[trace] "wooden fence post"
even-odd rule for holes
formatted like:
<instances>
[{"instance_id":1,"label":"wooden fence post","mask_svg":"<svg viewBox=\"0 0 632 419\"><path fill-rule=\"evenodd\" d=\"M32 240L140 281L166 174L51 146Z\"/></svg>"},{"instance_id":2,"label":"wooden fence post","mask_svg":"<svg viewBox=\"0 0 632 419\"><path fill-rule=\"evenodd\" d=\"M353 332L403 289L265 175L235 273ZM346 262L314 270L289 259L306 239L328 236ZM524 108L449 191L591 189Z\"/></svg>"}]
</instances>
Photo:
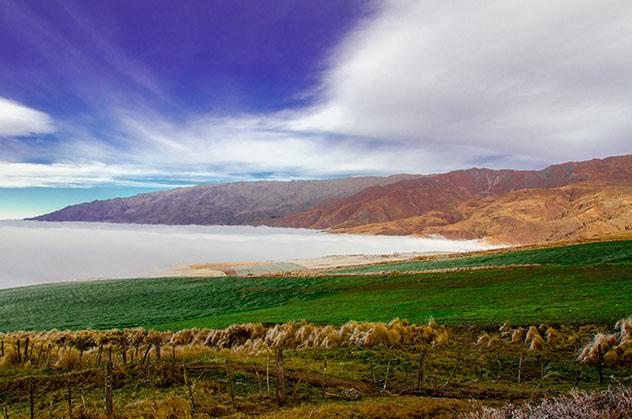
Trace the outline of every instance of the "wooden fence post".
<instances>
[{"instance_id":1,"label":"wooden fence post","mask_svg":"<svg viewBox=\"0 0 632 419\"><path fill-rule=\"evenodd\" d=\"M145 366L144 365L147 360L152 345L150 344L148 344L147 348L141 362L141 366Z\"/></svg>"},{"instance_id":2,"label":"wooden fence post","mask_svg":"<svg viewBox=\"0 0 632 419\"><path fill-rule=\"evenodd\" d=\"M259 394L259 396L261 396L263 395L261 382L260 375L258 371L255 366L255 372L257 379Z\"/></svg>"},{"instance_id":3,"label":"wooden fence post","mask_svg":"<svg viewBox=\"0 0 632 419\"><path fill-rule=\"evenodd\" d=\"M276 356L277 378L277 384L276 388L277 392L277 401L279 405L283 405L285 398L285 379L284 370L283 349L279 347L276 350Z\"/></svg>"},{"instance_id":4,"label":"wooden fence post","mask_svg":"<svg viewBox=\"0 0 632 419\"><path fill-rule=\"evenodd\" d=\"M325 398L326 390L326 382L327 362L327 358L325 358L323 367L322 378L322 397Z\"/></svg>"},{"instance_id":5,"label":"wooden fence post","mask_svg":"<svg viewBox=\"0 0 632 419\"><path fill-rule=\"evenodd\" d=\"M227 360L225 360L225 368L227 383L228 381L229 394L233 408L234 410L235 408L235 400L233 384L233 377L229 370Z\"/></svg>"},{"instance_id":6,"label":"wooden fence post","mask_svg":"<svg viewBox=\"0 0 632 419\"><path fill-rule=\"evenodd\" d=\"M29 351L29 342L30 340L28 336L25 338L24 351L24 361L25 363L28 359Z\"/></svg>"},{"instance_id":7,"label":"wooden fence post","mask_svg":"<svg viewBox=\"0 0 632 419\"><path fill-rule=\"evenodd\" d=\"M418 363L417 386L417 391L421 391L421 386L424 381L425 375L425 366L427 353L426 350L422 348L420 351L419 356Z\"/></svg>"},{"instance_id":8,"label":"wooden fence post","mask_svg":"<svg viewBox=\"0 0 632 419\"><path fill-rule=\"evenodd\" d=\"M101 364L101 360L103 348L103 343L100 343L98 348L97 355L96 364L97 366Z\"/></svg>"},{"instance_id":9,"label":"wooden fence post","mask_svg":"<svg viewBox=\"0 0 632 419\"><path fill-rule=\"evenodd\" d=\"M387 365L387 369L386 370L384 383L382 391L385 392L387 388L388 381L390 369L391 361L389 358Z\"/></svg>"},{"instance_id":10,"label":"wooden fence post","mask_svg":"<svg viewBox=\"0 0 632 419\"><path fill-rule=\"evenodd\" d=\"M113 393L113 372L112 357L111 346L109 349L109 359L106 368L105 393L105 412L107 417L109 418L113 417Z\"/></svg>"},{"instance_id":11,"label":"wooden fence post","mask_svg":"<svg viewBox=\"0 0 632 419\"><path fill-rule=\"evenodd\" d=\"M44 344L42 343L39 348L38 353L35 364L36 369L39 365L42 353L44 346Z\"/></svg>"},{"instance_id":12,"label":"wooden fence post","mask_svg":"<svg viewBox=\"0 0 632 419\"><path fill-rule=\"evenodd\" d=\"M601 345L599 345L598 348L598 380L599 384L603 384L603 354Z\"/></svg>"},{"instance_id":13,"label":"wooden fence post","mask_svg":"<svg viewBox=\"0 0 632 419\"><path fill-rule=\"evenodd\" d=\"M183 364L183 375L185 384L187 387L190 400L191 404L191 411L192 413L195 409L195 403L193 391L192 384L189 379L187 371L185 364Z\"/></svg>"},{"instance_id":14,"label":"wooden fence post","mask_svg":"<svg viewBox=\"0 0 632 419\"><path fill-rule=\"evenodd\" d=\"M67 379L67 401L68 419L72 419L72 391L71 387L70 374L68 374Z\"/></svg>"},{"instance_id":15,"label":"wooden fence post","mask_svg":"<svg viewBox=\"0 0 632 419\"><path fill-rule=\"evenodd\" d=\"M121 351L123 365L127 363L127 353L128 347L127 340L125 339L123 339Z\"/></svg>"},{"instance_id":16,"label":"wooden fence post","mask_svg":"<svg viewBox=\"0 0 632 419\"><path fill-rule=\"evenodd\" d=\"M30 419L34 419L35 414L34 409L34 387L33 378L31 378L29 384L29 403Z\"/></svg>"}]
</instances>

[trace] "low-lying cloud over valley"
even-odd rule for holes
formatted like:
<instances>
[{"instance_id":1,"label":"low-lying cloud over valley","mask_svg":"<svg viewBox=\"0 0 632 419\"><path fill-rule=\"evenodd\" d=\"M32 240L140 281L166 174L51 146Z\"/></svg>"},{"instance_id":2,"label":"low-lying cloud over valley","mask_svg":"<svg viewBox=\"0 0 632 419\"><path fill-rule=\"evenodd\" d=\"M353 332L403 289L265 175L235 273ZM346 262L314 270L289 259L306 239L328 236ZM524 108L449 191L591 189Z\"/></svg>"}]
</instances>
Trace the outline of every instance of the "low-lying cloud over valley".
<instances>
[{"instance_id":1,"label":"low-lying cloud over valley","mask_svg":"<svg viewBox=\"0 0 632 419\"><path fill-rule=\"evenodd\" d=\"M326 233L312 230L239 226L186 226L182 227L85 223L54 223L7 221L0 223L0 289L41 283L103 278L124 278L162 274L169 268L197 263L226 263L297 259L350 254L386 254L401 252L471 251L486 248L480 241L456 241L407 237L367 236Z\"/></svg>"}]
</instances>

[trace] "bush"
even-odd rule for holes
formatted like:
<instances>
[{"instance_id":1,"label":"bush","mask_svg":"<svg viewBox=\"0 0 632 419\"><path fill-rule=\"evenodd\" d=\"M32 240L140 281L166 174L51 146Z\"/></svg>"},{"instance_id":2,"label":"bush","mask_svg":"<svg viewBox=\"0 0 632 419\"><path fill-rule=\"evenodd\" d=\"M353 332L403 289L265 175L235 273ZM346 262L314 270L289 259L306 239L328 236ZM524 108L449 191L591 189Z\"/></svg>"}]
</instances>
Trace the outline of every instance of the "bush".
<instances>
[{"instance_id":1,"label":"bush","mask_svg":"<svg viewBox=\"0 0 632 419\"><path fill-rule=\"evenodd\" d=\"M572 390L569 395L544 400L539 403L530 403L520 406L511 403L501 408L492 408L484 407L479 410L469 414L469 418L501 419L510 418L517 419L540 418L573 418L578 419L609 418L623 418L632 417L632 388L618 386L599 392L588 392L576 390Z\"/></svg>"}]
</instances>

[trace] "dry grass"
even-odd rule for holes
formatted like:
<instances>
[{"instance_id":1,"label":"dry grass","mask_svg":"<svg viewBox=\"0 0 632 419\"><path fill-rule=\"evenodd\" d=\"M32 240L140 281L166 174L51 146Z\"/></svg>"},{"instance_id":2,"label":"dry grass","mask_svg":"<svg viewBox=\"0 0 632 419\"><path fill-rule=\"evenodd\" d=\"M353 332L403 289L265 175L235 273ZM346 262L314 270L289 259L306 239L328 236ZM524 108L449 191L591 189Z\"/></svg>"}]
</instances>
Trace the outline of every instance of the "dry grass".
<instances>
[{"instance_id":1,"label":"dry grass","mask_svg":"<svg viewBox=\"0 0 632 419\"><path fill-rule=\"evenodd\" d=\"M388 323L349 322L340 326L326 326L303 322L269 325L254 323L235 325L222 329L188 329L173 333L139 329L100 331L17 333L1 335L5 345L5 356L0 358L0 385L12 418L27 416L29 381L34 380L37 388L38 412L44 413L52 400L54 416L63 416L66 379L70 375L74 387L75 413L83 412L85 417L99 417L102 407L105 354L112 348L116 386L114 391L116 414L122 417L171 418L205 417L216 415L254 415L311 417L454 417L478 407L470 402L471 398L496 400L497 405L511 400L541 399L544 395L565 393L578 383L583 388L597 388L593 368L581 366L573 361L582 345L603 330L602 326L554 327L544 325L516 327L506 323L499 328L487 328L480 337L481 329L453 328L449 331L435 322L416 324L396 319ZM276 368L272 354L276 348L286 349L285 368L287 399L286 407L279 407L274 399ZM614 335L618 346L630 341L630 319L617 322ZM605 372L610 382L623 381L629 373L620 362ZM193 410L183 372L188 371L196 406ZM270 373L271 397L266 396L266 370ZM520 360L522 381L516 380L520 353L526 356ZM416 387L419 371L426 374L420 388ZM532 354L527 350L539 341L542 347ZM351 389L358 391L359 401L338 401L357 397ZM161 344L163 352L160 361L155 355ZM228 396L234 384L235 402ZM26 356L24 344L28 336L29 344ZM79 364L80 348L83 348L83 361ZM19 339L21 354L16 353Z\"/></svg>"},{"instance_id":2,"label":"dry grass","mask_svg":"<svg viewBox=\"0 0 632 419\"><path fill-rule=\"evenodd\" d=\"M455 418L472 409L472 404L460 400L424 397L407 397L403 396L396 398L378 398L365 401L351 402L332 402L319 405L305 405L261 416L270 419L278 419L291 417L328 418L336 417L347 418L426 418L430 417L437 418Z\"/></svg>"},{"instance_id":3,"label":"dry grass","mask_svg":"<svg viewBox=\"0 0 632 419\"><path fill-rule=\"evenodd\" d=\"M608 365L632 365L632 318L622 319L617 322L615 326L615 333L607 334L603 333L599 333L594 336L593 340L582 349L578 359L580 363L589 365L599 363L603 360Z\"/></svg>"},{"instance_id":4,"label":"dry grass","mask_svg":"<svg viewBox=\"0 0 632 419\"><path fill-rule=\"evenodd\" d=\"M258 323L238 324L222 329L187 329L174 332L161 332L138 328L123 330L112 330L100 331L92 330L74 331L20 332L4 334L1 338L5 345L5 356L0 358L0 368L5 369L17 367L24 369L42 368L50 366L63 370L79 369L98 366L104 363L111 352L115 363L138 362L144 363L152 357L159 359L161 355L180 358L210 350L226 350L256 355L270 353L276 348L299 350L320 348L351 347L374 348L382 347L395 348L400 347L427 348L445 344L448 340L447 328L432 322L426 325L418 325L397 319L387 323L359 322L349 322L339 327L317 325L306 322L293 322L269 326ZM166 353L163 345L169 345Z\"/></svg>"},{"instance_id":5,"label":"dry grass","mask_svg":"<svg viewBox=\"0 0 632 419\"><path fill-rule=\"evenodd\" d=\"M572 390L569 395L545 399L538 403L528 403L522 406L511 403L501 408L494 408L484 407L467 415L473 419L498 419L563 418L586 419L609 418L627 418L632 417L632 388L622 387L611 387L604 391L598 392L591 392Z\"/></svg>"}]
</instances>

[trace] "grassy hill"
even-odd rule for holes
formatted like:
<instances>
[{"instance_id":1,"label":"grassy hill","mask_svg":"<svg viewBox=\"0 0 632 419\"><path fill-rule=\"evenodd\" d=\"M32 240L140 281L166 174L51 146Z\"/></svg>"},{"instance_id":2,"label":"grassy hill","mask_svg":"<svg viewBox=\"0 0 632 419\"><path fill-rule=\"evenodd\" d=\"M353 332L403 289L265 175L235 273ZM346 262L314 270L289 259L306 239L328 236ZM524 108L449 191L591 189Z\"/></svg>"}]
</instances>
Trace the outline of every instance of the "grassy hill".
<instances>
[{"instance_id":1,"label":"grassy hill","mask_svg":"<svg viewBox=\"0 0 632 419\"><path fill-rule=\"evenodd\" d=\"M467 268L532 264L553 265L567 265L572 266L608 263L621 264L632 264L632 240L600 242L554 247L550 247L528 250L517 250L501 251L479 256L449 258L445 259L431 259L400 263L380 264L342 269L337 271L343 273L360 273L406 271L418 271L440 269Z\"/></svg>"},{"instance_id":2,"label":"grassy hill","mask_svg":"<svg viewBox=\"0 0 632 419\"><path fill-rule=\"evenodd\" d=\"M150 279L102 281L34 286L0 291L0 331L27 330L130 327L139 326L168 329L187 327L219 327L242 322L278 322L303 319L321 323L339 324L351 319L357 320L386 321L396 317L425 322L430 316L446 324L497 324L506 320L516 324L532 322L611 323L632 313L632 269L624 263L580 266L568 265L536 266L425 274L401 274L275 278Z\"/></svg>"},{"instance_id":3,"label":"grassy hill","mask_svg":"<svg viewBox=\"0 0 632 419\"><path fill-rule=\"evenodd\" d=\"M328 417L332 416L393 417L425 416L459 417L486 404L496 406L568 393L569 389L605 390L609 384L621 382L629 375L629 366L605 366L603 384L598 383L598 367L576 364L577 353L598 333L609 331L616 320L632 315L632 274L629 241L500 253L439 261L464 266L491 266L487 268L431 273L395 273L306 277L279 277L115 280L46 285L0 290L0 331L64 329L143 327L174 330L195 327L218 327L247 322L282 322L304 319L317 323L339 325L349 320L388 321L397 316L421 324L431 317L448 326L449 341L429 351L422 364L419 345L337 346L284 351L285 404L274 402L276 382L269 352L247 352L191 343L195 340L204 342L217 331L192 330L176 332L177 344L168 335L161 348L154 346L155 331L143 336L146 343L122 344L110 339L107 353L113 357L113 404L116 417L201 417L223 415L248 415ZM103 417L106 348L97 349L97 338L81 357L76 346L95 333L81 331L74 333L30 333L30 358L15 356L21 340L24 355L27 335L19 333L2 336L6 352L0 359L0 407L13 417L28 417L32 405L36 416L67 416L67 397L72 387L74 417ZM511 344L511 334L503 338L495 326L505 321L518 325L544 324L555 327L560 334L535 354L523 340ZM481 335L488 333L498 338L496 346L477 344ZM352 402L344 395L353 387L363 398ZM490 265L535 264L527 266L494 266ZM274 389L265 390L270 380ZM143 332L132 330L129 337Z\"/></svg>"}]
</instances>

